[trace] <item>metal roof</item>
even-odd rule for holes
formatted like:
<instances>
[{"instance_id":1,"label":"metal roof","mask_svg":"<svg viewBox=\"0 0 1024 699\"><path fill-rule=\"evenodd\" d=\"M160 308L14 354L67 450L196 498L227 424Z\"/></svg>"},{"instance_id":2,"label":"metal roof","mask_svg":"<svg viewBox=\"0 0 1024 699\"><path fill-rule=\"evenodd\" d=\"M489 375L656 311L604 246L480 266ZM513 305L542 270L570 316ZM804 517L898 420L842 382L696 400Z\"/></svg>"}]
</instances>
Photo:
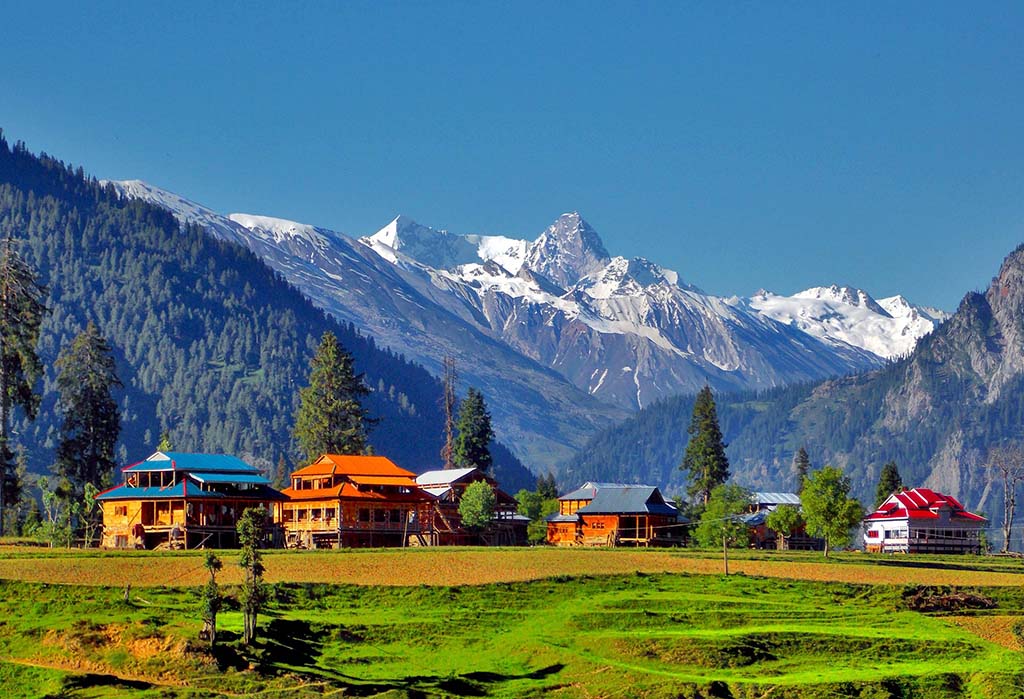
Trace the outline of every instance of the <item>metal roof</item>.
<instances>
[{"instance_id":1,"label":"metal roof","mask_svg":"<svg viewBox=\"0 0 1024 699\"><path fill-rule=\"evenodd\" d=\"M586 500L593 499L598 491L603 488L615 488L642 487L653 488L654 486L605 482L590 482L588 481L575 490L559 497L558 500Z\"/></svg>"},{"instance_id":2,"label":"metal roof","mask_svg":"<svg viewBox=\"0 0 1024 699\"><path fill-rule=\"evenodd\" d=\"M260 474L225 473L189 472L190 477L201 483L218 483L241 484L269 484L270 480Z\"/></svg>"},{"instance_id":3,"label":"metal roof","mask_svg":"<svg viewBox=\"0 0 1024 699\"><path fill-rule=\"evenodd\" d=\"M649 486L619 486L605 485L598 490L592 502L577 511L581 514L658 514L670 516L679 516L679 510L665 501L657 487Z\"/></svg>"},{"instance_id":4,"label":"metal roof","mask_svg":"<svg viewBox=\"0 0 1024 699\"><path fill-rule=\"evenodd\" d=\"M185 453L177 452L156 452L145 460L122 469L126 472L151 471L167 471L172 470L229 473L259 473L259 469L234 456L219 454Z\"/></svg>"},{"instance_id":5,"label":"metal roof","mask_svg":"<svg viewBox=\"0 0 1024 699\"><path fill-rule=\"evenodd\" d=\"M801 504L800 496L795 493L779 492L753 492L751 495L751 502L760 505L768 506L785 504L799 507Z\"/></svg>"},{"instance_id":6,"label":"metal roof","mask_svg":"<svg viewBox=\"0 0 1024 699\"><path fill-rule=\"evenodd\" d=\"M449 469L433 470L425 472L416 477L417 484L421 486L436 486L447 485L459 480L477 470L476 468L461 468L457 469Z\"/></svg>"},{"instance_id":7,"label":"metal roof","mask_svg":"<svg viewBox=\"0 0 1024 699\"><path fill-rule=\"evenodd\" d=\"M187 488L184 480L172 486L162 487L131 487L125 484L112 488L97 495L95 500L145 500L178 499L185 498L189 500L209 498L221 500L281 500L285 497L278 491L262 483L257 483L256 487L233 493L227 493L203 490L194 484Z\"/></svg>"}]
</instances>

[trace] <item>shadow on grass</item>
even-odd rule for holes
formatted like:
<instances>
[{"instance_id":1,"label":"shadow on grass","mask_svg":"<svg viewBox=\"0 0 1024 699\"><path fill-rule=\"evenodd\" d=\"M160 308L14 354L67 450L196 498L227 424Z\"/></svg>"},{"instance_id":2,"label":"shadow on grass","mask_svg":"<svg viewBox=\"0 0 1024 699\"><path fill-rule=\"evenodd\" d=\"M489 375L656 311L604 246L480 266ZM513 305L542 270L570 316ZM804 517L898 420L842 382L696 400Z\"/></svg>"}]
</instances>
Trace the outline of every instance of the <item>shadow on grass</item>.
<instances>
[{"instance_id":1,"label":"shadow on grass","mask_svg":"<svg viewBox=\"0 0 1024 699\"><path fill-rule=\"evenodd\" d=\"M61 694L56 696L63 696L70 692L100 688L109 688L127 690L144 690L153 689L154 685L148 682L121 678L115 675L92 673L70 675L64 679Z\"/></svg>"}]
</instances>

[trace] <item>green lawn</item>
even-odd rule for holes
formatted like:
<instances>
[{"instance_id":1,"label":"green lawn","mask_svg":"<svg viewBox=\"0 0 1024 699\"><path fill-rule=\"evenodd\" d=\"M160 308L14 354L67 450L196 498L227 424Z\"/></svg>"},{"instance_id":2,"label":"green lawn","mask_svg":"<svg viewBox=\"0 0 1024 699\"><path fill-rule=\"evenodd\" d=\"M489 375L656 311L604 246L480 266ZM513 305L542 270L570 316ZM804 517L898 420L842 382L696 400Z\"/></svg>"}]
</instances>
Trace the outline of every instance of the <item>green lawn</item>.
<instances>
[{"instance_id":1,"label":"green lawn","mask_svg":"<svg viewBox=\"0 0 1024 699\"><path fill-rule=\"evenodd\" d=\"M687 697L1007 697L1024 695L1024 664L1018 652L966 632L949 618L909 610L906 588L714 575L638 574L580 577L462 587L377 587L319 584L275 584L268 614L261 621L262 642L252 652L238 649L241 616L230 608L220 616L224 642L215 659L194 639L199 627L197 589L147 588L136 591L130 604L123 604L121 589L0 582L0 686L3 696L105 697L110 696L302 696ZM1017 586L978 589L998 606L956 613L999 619L1024 613L1024 594Z\"/></svg>"}]
</instances>

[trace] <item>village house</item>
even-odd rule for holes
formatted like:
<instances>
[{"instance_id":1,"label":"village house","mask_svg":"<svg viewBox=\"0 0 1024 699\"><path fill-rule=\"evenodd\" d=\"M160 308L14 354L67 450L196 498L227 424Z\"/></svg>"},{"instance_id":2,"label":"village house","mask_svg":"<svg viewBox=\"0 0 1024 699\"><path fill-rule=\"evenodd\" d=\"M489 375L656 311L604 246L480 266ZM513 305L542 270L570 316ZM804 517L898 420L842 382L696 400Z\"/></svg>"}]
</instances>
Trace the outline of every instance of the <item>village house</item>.
<instances>
[{"instance_id":1,"label":"village house","mask_svg":"<svg viewBox=\"0 0 1024 699\"><path fill-rule=\"evenodd\" d=\"M953 497L924 488L915 488L892 493L877 510L864 517L863 523L865 547L867 552L896 553L980 553L980 534L988 526L986 518L968 511Z\"/></svg>"},{"instance_id":2,"label":"village house","mask_svg":"<svg viewBox=\"0 0 1024 699\"><path fill-rule=\"evenodd\" d=\"M526 543L529 519L517 513L518 504L515 498L500 489L496 481L477 468L458 468L428 471L416 477L417 486L434 498L436 515L434 521L435 527L433 543L439 545L483 543L495 545L522 545ZM458 508L462 495L471 483L485 481L494 491L496 501L492 526L482 534L471 533L463 527Z\"/></svg>"},{"instance_id":3,"label":"village house","mask_svg":"<svg viewBox=\"0 0 1024 699\"><path fill-rule=\"evenodd\" d=\"M283 499L283 495L270 487L268 479L255 467L233 456L174 452L156 452L145 460L122 469L124 482L98 494L95 499L101 504L103 520L102 546L112 548L194 548L203 547L220 548L237 546L236 521L247 508L264 507L268 513L268 526L276 503Z\"/></svg>"},{"instance_id":4,"label":"village house","mask_svg":"<svg viewBox=\"0 0 1024 699\"><path fill-rule=\"evenodd\" d=\"M410 544L428 545L434 529L434 496L421 490L417 485L414 473L401 468L385 457L325 454L308 466L291 473L291 485L282 492L288 498L280 504L277 519L284 528L287 546L308 548L335 547L403 546Z\"/></svg>"},{"instance_id":5,"label":"village house","mask_svg":"<svg viewBox=\"0 0 1024 699\"><path fill-rule=\"evenodd\" d=\"M675 506L666 501L658 488L654 486L589 482L559 498L559 512L548 517L548 543L559 545L612 545L652 546L678 545L684 542L686 520Z\"/></svg>"},{"instance_id":6,"label":"village house","mask_svg":"<svg viewBox=\"0 0 1024 699\"><path fill-rule=\"evenodd\" d=\"M750 528L750 542L752 547L763 549L804 550L822 550L824 546L824 539L808 536L804 524L791 534L781 535L767 527L767 516L782 504L802 509L800 497L797 493L777 492L759 492L751 492L751 504L742 521Z\"/></svg>"}]
</instances>

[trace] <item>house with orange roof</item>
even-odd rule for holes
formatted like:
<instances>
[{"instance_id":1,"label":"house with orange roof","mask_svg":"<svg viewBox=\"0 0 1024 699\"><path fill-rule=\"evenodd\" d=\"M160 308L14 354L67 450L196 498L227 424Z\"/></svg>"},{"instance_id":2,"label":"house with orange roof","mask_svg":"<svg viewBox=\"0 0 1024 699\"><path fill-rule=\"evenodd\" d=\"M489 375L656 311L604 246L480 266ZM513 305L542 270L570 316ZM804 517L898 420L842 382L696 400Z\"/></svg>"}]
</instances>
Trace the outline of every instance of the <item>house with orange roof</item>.
<instances>
[{"instance_id":1,"label":"house with orange roof","mask_svg":"<svg viewBox=\"0 0 1024 699\"><path fill-rule=\"evenodd\" d=\"M292 473L289 487L282 492L287 499L279 505L276 520L284 527L287 546L307 548L425 545L431 544L434 530L434 497L417 487L415 474L398 466L385 457L325 454L309 465Z\"/></svg>"}]
</instances>

